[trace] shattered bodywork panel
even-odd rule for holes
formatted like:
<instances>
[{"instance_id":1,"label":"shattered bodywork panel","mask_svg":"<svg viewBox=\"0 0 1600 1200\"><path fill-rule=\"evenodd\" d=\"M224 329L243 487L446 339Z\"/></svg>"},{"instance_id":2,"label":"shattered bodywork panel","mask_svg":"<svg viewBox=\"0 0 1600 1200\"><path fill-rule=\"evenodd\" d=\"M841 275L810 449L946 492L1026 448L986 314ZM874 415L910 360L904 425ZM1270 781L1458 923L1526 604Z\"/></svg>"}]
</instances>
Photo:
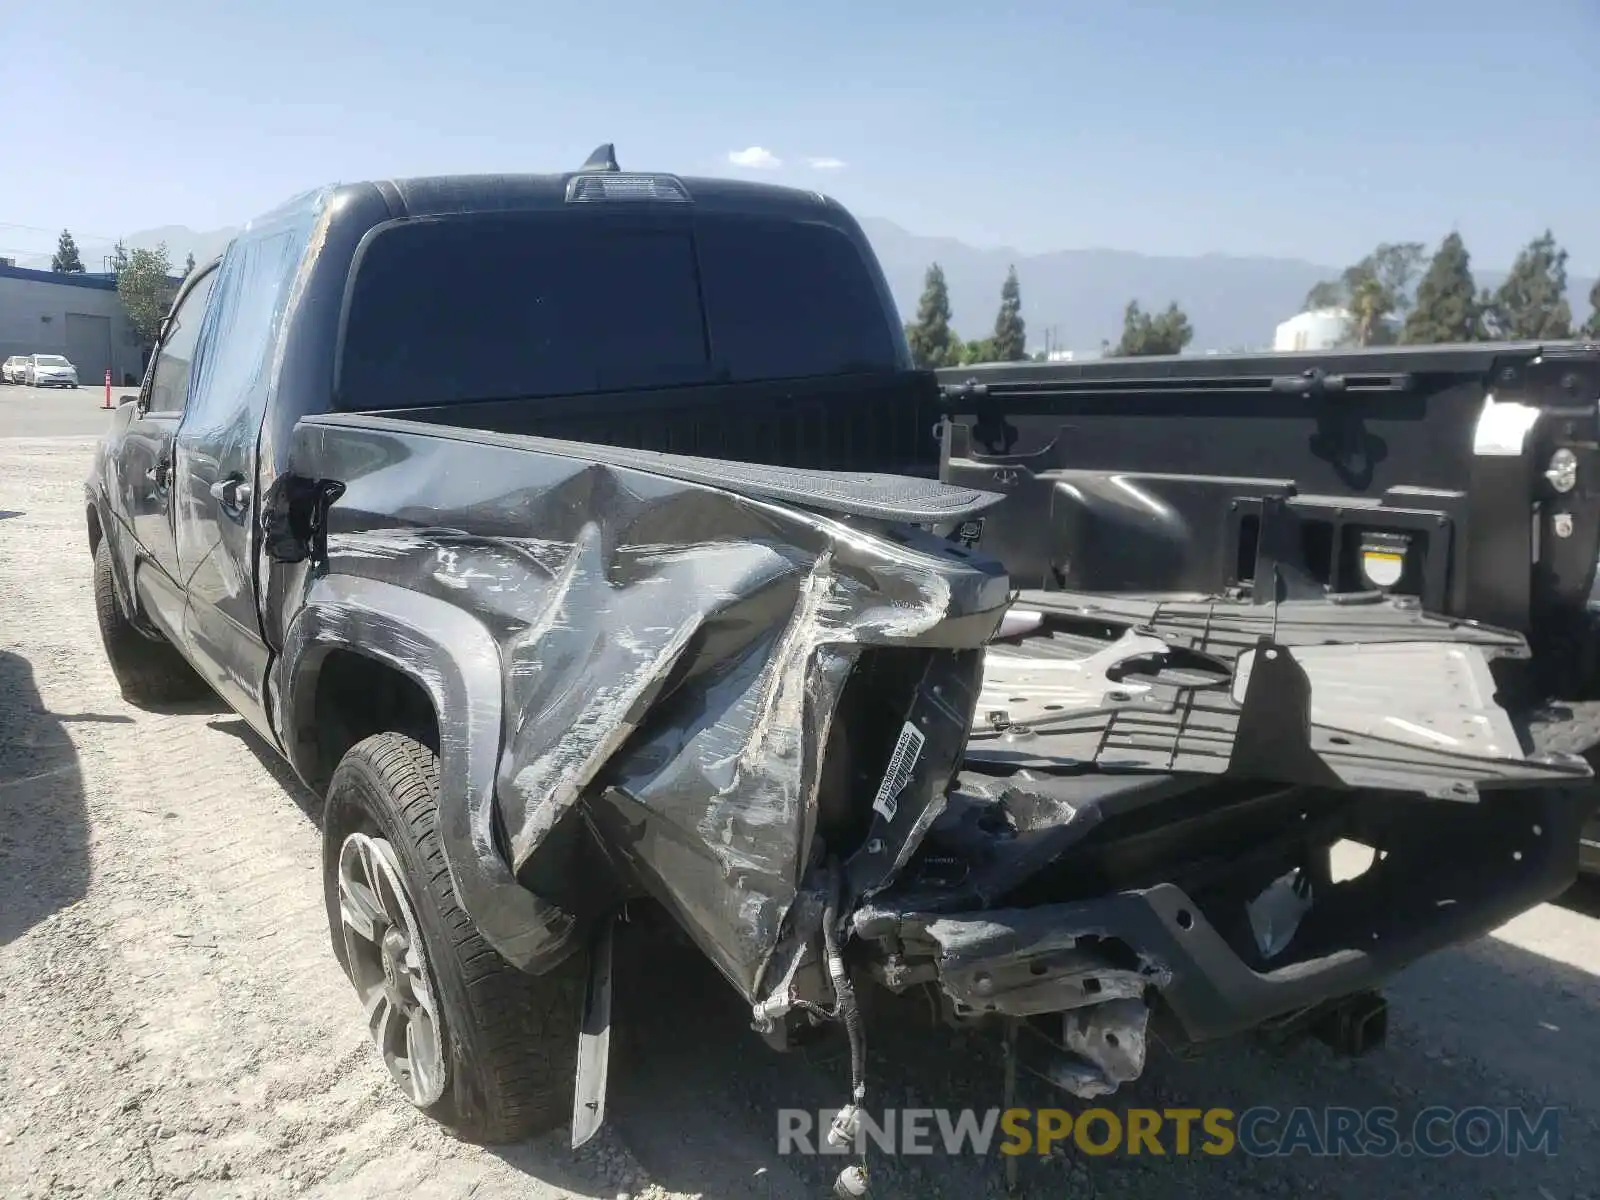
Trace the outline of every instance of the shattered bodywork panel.
<instances>
[{"instance_id":1,"label":"shattered bodywork panel","mask_svg":"<svg viewBox=\"0 0 1600 1200\"><path fill-rule=\"evenodd\" d=\"M924 481L794 472L454 430L376 418L332 417L304 421L295 434L294 476L344 485L326 515L325 544L300 570L305 599L289 628L276 693L287 701L279 722L303 747L315 733L307 680L328 648L352 645L418 672L440 718L444 849L458 893L479 927L510 960L537 970L567 951L588 914L573 849L584 819L606 826L605 852L629 862L741 991L754 996L801 887L818 821L818 781L836 709L855 665L870 648L929 652L916 672L966 695L950 706L899 790L904 824L940 793L959 760L980 667L978 650L999 623L1008 594L1000 569L908 524L962 518L993 498ZM875 818L894 828L895 808L881 804Z\"/></svg>"}]
</instances>

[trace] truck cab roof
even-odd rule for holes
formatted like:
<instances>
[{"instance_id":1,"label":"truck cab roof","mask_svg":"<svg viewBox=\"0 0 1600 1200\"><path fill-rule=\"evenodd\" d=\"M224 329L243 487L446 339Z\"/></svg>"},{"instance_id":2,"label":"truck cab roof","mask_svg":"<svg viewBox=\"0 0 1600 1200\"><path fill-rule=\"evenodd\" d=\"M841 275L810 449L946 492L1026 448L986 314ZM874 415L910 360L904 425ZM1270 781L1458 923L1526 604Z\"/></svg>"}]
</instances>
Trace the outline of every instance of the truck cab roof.
<instances>
[{"instance_id":1,"label":"truck cab roof","mask_svg":"<svg viewBox=\"0 0 1600 1200\"><path fill-rule=\"evenodd\" d=\"M603 172L583 171L545 174L481 174L414 177L373 181L363 186L377 187L399 215L430 216L499 211L531 211L557 209L582 201L568 198L575 180L592 179L597 181L596 196L607 182L617 196L632 183L637 193L617 203L679 203L698 211L733 212L835 222L847 227L855 224L841 204L820 192L778 185L712 177L686 177L664 172ZM652 197L641 190L645 181L654 182L659 190Z\"/></svg>"},{"instance_id":2,"label":"truck cab roof","mask_svg":"<svg viewBox=\"0 0 1600 1200\"><path fill-rule=\"evenodd\" d=\"M578 171L552 173L455 175L396 179L373 183L409 215L417 216L475 212L556 209L571 203L614 202L651 202L703 206L712 210L811 218L827 212L848 218L843 207L817 191L719 178L702 177L684 178L670 172L621 170L611 143L598 146Z\"/></svg>"}]
</instances>

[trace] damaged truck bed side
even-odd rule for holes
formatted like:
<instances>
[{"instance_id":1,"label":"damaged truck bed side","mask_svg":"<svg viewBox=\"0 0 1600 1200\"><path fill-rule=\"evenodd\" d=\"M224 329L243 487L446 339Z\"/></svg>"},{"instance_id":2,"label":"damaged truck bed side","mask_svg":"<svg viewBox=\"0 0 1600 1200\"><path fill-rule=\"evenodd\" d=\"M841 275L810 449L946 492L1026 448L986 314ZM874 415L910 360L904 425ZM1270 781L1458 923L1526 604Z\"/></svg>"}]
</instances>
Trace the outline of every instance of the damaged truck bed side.
<instances>
[{"instance_id":1,"label":"damaged truck bed side","mask_svg":"<svg viewBox=\"0 0 1600 1200\"><path fill-rule=\"evenodd\" d=\"M1570 878L1586 764L1520 746L1484 672L1527 653L1519 632L1438 619L1397 599L1363 607L1297 599L1251 607L1219 594L1030 597L1019 615L1003 560L972 548L970 530L1006 520L1005 485L943 482L934 430L947 406L932 375L913 370L891 298L858 226L836 203L809 192L620 171L606 147L577 173L348 184L307 195L254 222L179 292L138 398L117 411L86 485L100 633L124 695L144 704L214 689L324 797L324 887L333 946L396 1085L413 1104L478 1139L515 1139L573 1118L575 1140L592 1135L603 1113L613 919L625 902L653 900L716 965L775 1044L836 1020L852 1042L853 1079L840 1137L866 1100L857 980L933 991L952 1021L993 1020L1040 1034L1036 1067L1082 1096L1137 1074L1148 1013L1172 1014L1196 1038L1304 1015L1438 946L1480 933ZM1328 882L1323 850L1340 836L1381 847L1384 857L1353 886ZM1403 713L1426 731L1403 745L1369 719L1374 708ZM1416 680L1459 688L1459 702L1432 709Z\"/></svg>"}]
</instances>

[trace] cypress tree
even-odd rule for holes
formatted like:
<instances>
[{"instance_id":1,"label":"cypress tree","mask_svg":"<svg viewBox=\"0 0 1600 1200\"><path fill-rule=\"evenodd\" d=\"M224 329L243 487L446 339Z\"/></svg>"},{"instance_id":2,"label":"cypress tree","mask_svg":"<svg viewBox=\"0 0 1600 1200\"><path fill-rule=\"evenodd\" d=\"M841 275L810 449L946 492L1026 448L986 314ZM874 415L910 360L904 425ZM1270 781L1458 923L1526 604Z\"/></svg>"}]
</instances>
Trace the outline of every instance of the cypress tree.
<instances>
[{"instance_id":1,"label":"cypress tree","mask_svg":"<svg viewBox=\"0 0 1600 1200\"><path fill-rule=\"evenodd\" d=\"M1589 317L1581 332L1584 337L1592 339L1600 339L1600 279L1591 288L1588 298L1591 310Z\"/></svg>"},{"instance_id":2,"label":"cypress tree","mask_svg":"<svg viewBox=\"0 0 1600 1200\"><path fill-rule=\"evenodd\" d=\"M1563 339L1572 337L1572 314L1567 297L1567 251L1557 245L1551 231L1547 230L1520 251L1507 278L1493 296L1493 312L1503 337L1519 340Z\"/></svg>"},{"instance_id":3,"label":"cypress tree","mask_svg":"<svg viewBox=\"0 0 1600 1200\"><path fill-rule=\"evenodd\" d=\"M58 239L58 246L52 258L51 271L61 273L84 273L85 269L75 240L67 229L62 229Z\"/></svg>"},{"instance_id":4,"label":"cypress tree","mask_svg":"<svg viewBox=\"0 0 1600 1200\"><path fill-rule=\"evenodd\" d=\"M1418 286L1414 305L1403 325L1403 340L1409 343L1431 344L1469 342L1480 339L1480 313L1476 287L1470 268L1470 256L1459 233L1452 231L1441 243Z\"/></svg>"},{"instance_id":5,"label":"cypress tree","mask_svg":"<svg viewBox=\"0 0 1600 1200\"><path fill-rule=\"evenodd\" d=\"M1011 266L1001 290L1001 301L990 346L990 350L995 361L1023 361L1026 357L1026 341L1025 324L1021 314L1020 287L1015 267Z\"/></svg>"},{"instance_id":6,"label":"cypress tree","mask_svg":"<svg viewBox=\"0 0 1600 1200\"><path fill-rule=\"evenodd\" d=\"M915 365L924 369L959 364L963 345L953 335L950 326L950 304L945 274L937 262L928 267L915 321L908 330L908 340Z\"/></svg>"}]
</instances>

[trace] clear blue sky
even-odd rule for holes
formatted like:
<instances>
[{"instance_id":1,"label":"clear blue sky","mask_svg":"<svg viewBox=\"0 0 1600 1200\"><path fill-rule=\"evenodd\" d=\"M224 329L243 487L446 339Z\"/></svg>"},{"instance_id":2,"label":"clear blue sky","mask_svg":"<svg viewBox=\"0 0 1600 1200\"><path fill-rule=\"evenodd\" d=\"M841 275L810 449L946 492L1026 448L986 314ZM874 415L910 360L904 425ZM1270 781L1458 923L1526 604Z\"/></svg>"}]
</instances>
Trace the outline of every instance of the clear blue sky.
<instances>
[{"instance_id":1,"label":"clear blue sky","mask_svg":"<svg viewBox=\"0 0 1600 1200\"><path fill-rule=\"evenodd\" d=\"M203 229L239 223L305 187L338 179L477 170L555 170L575 167L597 142L615 140L623 167L747 174L824 188L860 214L886 217L916 232L1032 251L1099 246L1163 253L1262 253L1343 264L1385 238L1436 241L1454 224L1482 267L1507 266L1518 246L1549 224L1570 250L1575 274L1600 270L1600 0L1079 0L813 0L791 5L762 0L445 0L282 0L244 5L197 0L60 0L5 5L0 101L6 166L0 190L0 251L49 249L63 224L85 241L172 223ZM737 168L728 154L758 146L782 162L772 169Z\"/></svg>"}]
</instances>

